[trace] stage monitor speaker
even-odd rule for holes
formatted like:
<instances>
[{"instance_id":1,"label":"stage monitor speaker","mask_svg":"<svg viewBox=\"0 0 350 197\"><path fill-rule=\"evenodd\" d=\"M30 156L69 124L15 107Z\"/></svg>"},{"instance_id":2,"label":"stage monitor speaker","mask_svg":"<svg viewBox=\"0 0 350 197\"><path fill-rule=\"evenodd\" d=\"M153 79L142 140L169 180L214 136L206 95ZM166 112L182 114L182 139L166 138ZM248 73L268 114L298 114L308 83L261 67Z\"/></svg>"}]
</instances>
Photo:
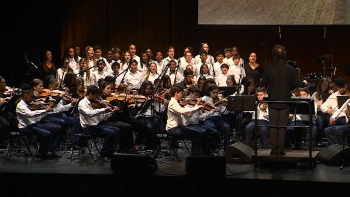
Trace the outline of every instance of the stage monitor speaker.
<instances>
[{"instance_id":1,"label":"stage monitor speaker","mask_svg":"<svg viewBox=\"0 0 350 197\"><path fill-rule=\"evenodd\" d=\"M117 154L117 153L113 155L111 162L111 170L118 173L142 173L149 174L154 172L158 170L158 166L155 160L148 155L127 154Z\"/></svg>"},{"instance_id":2,"label":"stage monitor speaker","mask_svg":"<svg viewBox=\"0 0 350 197\"><path fill-rule=\"evenodd\" d=\"M186 171L186 175L190 177L208 177L225 178L226 174L226 161L225 157L221 156L201 156L203 157L188 156L186 160L185 169Z\"/></svg>"},{"instance_id":3,"label":"stage monitor speaker","mask_svg":"<svg viewBox=\"0 0 350 197\"><path fill-rule=\"evenodd\" d=\"M334 144L330 146L319 152L319 158L320 162L329 165L335 165L342 164L343 160L343 158L349 158L350 156L350 148L345 148L344 150L342 145Z\"/></svg>"},{"instance_id":4,"label":"stage monitor speaker","mask_svg":"<svg viewBox=\"0 0 350 197\"><path fill-rule=\"evenodd\" d=\"M226 162L229 163L247 164L252 162L252 156L253 152L252 148L249 147L242 143L238 142L227 147L226 151L225 152Z\"/></svg>"}]
</instances>

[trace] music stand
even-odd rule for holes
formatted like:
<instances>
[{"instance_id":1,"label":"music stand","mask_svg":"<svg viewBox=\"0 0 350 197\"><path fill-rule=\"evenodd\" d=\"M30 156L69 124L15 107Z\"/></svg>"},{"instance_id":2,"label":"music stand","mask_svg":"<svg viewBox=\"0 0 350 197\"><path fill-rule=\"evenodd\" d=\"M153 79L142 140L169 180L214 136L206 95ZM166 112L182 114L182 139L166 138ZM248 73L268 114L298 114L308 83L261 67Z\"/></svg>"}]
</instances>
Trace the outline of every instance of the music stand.
<instances>
[{"instance_id":1,"label":"music stand","mask_svg":"<svg viewBox=\"0 0 350 197\"><path fill-rule=\"evenodd\" d=\"M255 95L239 95L235 96L229 96L228 99L228 103L227 110L230 111L255 111L256 102L257 98Z\"/></svg>"},{"instance_id":2,"label":"music stand","mask_svg":"<svg viewBox=\"0 0 350 197\"><path fill-rule=\"evenodd\" d=\"M322 99L324 103L332 93L322 93Z\"/></svg>"},{"instance_id":3,"label":"music stand","mask_svg":"<svg viewBox=\"0 0 350 197\"><path fill-rule=\"evenodd\" d=\"M290 108L290 113L293 114L304 114L311 115L315 115L315 108L314 99L311 97L302 98L300 97L292 97L292 101L305 101L309 103L310 104L304 103L291 103L289 104ZM311 106L311 114L310 114L310 110L309 105Z\"/></svg>"},{"instance_id":4,"label":"music stand","mask_svg":"<svg viewBox=\"0 0 350 197\"><path fill-rule=\"evenodd\" d=\"M337 96L338 105L339 109L349 98L349 96L341 95L342 96Z\"/></svg>"},{"instance_id":5,"label":"music stand","mask_svg":"<svg viewBox=\"0 0 350 197\"><path fill-rule=\"evenodd\" d=\"M227 110L230 111L236 111L240 112L247 111L255 111L256 109L256 103L257 97L253 95L237 95L235 96L228 96L228 103ZM239 116L238 125L239 125L240 137L242 137L243 133L243 129L241 125L242 118L240 114Z\"/></svg>"},{"instance_id":6,"label":"music stand","mask_svg":"<svg viewBox=\"0 0 350 197\"><path fill-rule=\"evenodd\" d=\"M218 87L219 91L219 92L223 92L223 97L227 97L234 94L236 91L236 86L226 86L222 87Z\"/></svg>"}]
</instances>

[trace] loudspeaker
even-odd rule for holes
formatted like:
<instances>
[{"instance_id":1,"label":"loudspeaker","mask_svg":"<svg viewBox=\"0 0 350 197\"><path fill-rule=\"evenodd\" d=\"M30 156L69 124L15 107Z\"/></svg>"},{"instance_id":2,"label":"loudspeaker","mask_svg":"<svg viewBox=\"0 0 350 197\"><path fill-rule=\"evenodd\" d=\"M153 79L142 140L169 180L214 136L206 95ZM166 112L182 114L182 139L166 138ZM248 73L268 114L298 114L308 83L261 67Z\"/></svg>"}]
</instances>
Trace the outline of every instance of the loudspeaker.
<instances>
[{"instance_id":1,"label":"loudspeaker","mask_svg":"<svg viewBox=\"0 0 350 197\"><path fill-rule=\"evenodd\" d=\"M329 165L333 165L342 164L343 160L343 158L349 158L350 156L350 148L345 148L344 150L342 145L334 144L330 146L319 152L319 158L320 162Z\"/></svg>"},{"instance_id":2,"label":"loudspeaker","mask_svg":"<svg viewBox=\"0 0 350 197\"><path fill-rule=\"evenodd\" d=\"M239 142L232 145L228 146L225 152L226 162L229 163L247 164L252 162L252 157L253 151L250 147L245 145L245 144Z\"/></svg>"},{"instance_id":3,"label":"loudspeaker","mask_svg":"<svg viewBox=\"0 0 350 197\"><path fill-rule=\"evenodd\" d=\"M155 172L158 168L158 166L155 160L148 155L127 154L117 154L117 153L113 155L111 162L111 170L118 173L151 173Z\"/></svg>"},{"instance_id":4,"label":"loudspeaker","mask_svg":"<svg viewBox=\"0 0 350 197\"><path fill-rule=\"evenodd\" d=\"M226 161L225 157L221 156L201 156L203 157L188 156L186 160L185 168L186 174L187 176L196 177L200 176L203 177L218 177L225 178L226 174Z\"/></svg>"}]
</instances>

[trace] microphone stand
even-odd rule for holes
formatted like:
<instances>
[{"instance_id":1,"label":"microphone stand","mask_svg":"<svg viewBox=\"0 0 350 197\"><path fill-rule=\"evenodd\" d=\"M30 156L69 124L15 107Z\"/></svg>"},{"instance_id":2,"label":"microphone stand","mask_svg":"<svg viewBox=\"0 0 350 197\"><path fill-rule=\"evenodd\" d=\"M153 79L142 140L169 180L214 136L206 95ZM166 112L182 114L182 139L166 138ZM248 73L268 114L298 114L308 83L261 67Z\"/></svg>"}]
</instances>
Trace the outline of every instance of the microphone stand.
<instances>
[{"instance_id":1,"label":"microphone stand","mask_svg":"<svg viewBox=\"0 0 350 197\"><path fill-rule=\"evenodd\" d=\"M31 72L34 66L37 70L39 68L37 67L32 63L30 64L31 66L28 72L27 72L25 77L20 84L20 88L22 86L25 81L26 81L29 76L29 75ZM30 62L27 62L27 66L28 64Z\"/></svg>"},{"instance_id":2,"label":"microphone stand","mask_svg":"<svg viewBox=\"0 0 350 197\"><path fill-rule=\"evenodd\" d=\"M124 82L125 77L128 71L129 71L130 65L129 67L122 72L123 73L118 74L116 78L122 74L124 74L124 75L120 83L121 84L125 83ZM130 64L130 63L129 62L129 64Z\"/></svg>"}]
</instances>

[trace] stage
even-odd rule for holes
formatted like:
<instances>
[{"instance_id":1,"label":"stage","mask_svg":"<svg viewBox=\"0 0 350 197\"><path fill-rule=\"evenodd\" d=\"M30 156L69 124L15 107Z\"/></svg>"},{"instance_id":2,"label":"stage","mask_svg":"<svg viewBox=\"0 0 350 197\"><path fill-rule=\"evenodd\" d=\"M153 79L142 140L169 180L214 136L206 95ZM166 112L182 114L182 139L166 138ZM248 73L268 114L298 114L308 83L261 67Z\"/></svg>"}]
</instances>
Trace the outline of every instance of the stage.
<instances>
[{"instance_id":1,"label":"stage","mask_svg":"<svg viewBox=\"0 0 350 197\"><path fill-rule=\"evenodd\" d=\"M199 194L199 196L314 196L332 196L347 195L350 172L350 166L346 166L341 171L338 166L328 166L318 162L312 171L308 168L308 163L291 163L264 161L257 164L226 164L226 177L222 178L214 177L187 177L185 170L186 157L189 155L179 148L180 164L175 160L161 158L157 161L158 170L153 174L134 173L116 174L111 171L111 163L104 161L94 162L89 155L82 156L78 159L73 161L68 160L69 153L62 154L62 158L51 160L32 159L25 156L12 156L8 162L4 154L0 154L0 166L1 180L0 188L1 196L18 196L19 192L28 191L34 196L68 196L86 192L86 196L117 196L122 193L126 196L183 196ZM152 155L151 151L144 151L139 153ZM166 161L172 164L165 163L160 161Z\"/></svg>"}]
</instances>

